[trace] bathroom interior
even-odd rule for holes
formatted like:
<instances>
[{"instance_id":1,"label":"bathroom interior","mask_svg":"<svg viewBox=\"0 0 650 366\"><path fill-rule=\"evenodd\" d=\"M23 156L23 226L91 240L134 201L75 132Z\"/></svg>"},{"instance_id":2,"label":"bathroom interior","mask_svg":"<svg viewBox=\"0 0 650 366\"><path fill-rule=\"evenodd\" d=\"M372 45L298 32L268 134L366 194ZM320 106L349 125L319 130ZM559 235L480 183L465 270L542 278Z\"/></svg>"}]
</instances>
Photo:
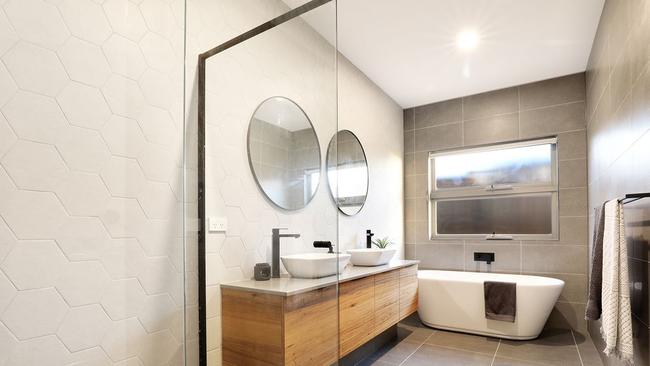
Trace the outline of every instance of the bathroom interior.
<instances>
[{"instance_id":1,"label":"bathroom interior","mask_svg":"<svg viewBox=\"0 0 650 366\"><path fill-rule=\"evenodd\" d=\"M650 0L0 0L0 366L85 366L358 365L613 366L650 364L648 243L650 231Z\"/></svg>"}]
</instances>

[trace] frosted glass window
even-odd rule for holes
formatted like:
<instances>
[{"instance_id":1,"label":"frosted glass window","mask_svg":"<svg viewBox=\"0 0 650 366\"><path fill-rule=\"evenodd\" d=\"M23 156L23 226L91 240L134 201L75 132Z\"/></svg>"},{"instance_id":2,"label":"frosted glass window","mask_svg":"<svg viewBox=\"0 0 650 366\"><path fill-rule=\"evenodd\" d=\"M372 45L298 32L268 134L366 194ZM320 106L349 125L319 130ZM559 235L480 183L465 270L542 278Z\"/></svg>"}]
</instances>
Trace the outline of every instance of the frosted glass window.
<instances>
[{"instance_id":1,"label":"frosted glass window","mask_svg":"<svg viewBox=\"0 0 650 366\"><path fill-rule=\"evenodd\" d=\"M435 158L435 183L436 189L467 187L485 187L491 185L516 184L550 184L552 180L552 156L553 148L552 144L538 145L508 148L499 150L468 152L440 156Z\"/></svg>"},{"instance_id":2,"label":"frosted glass window","mask_svg":"<svg viewBox=\"0 0 650 366\"><path fill-rule=\"evenodd\" d=\"M438 234L507 234L511 235L524 234L542 234L551 235L553 228L552 221L553 197L551 193L542 195L526 196L493 197L457 200L440 201L436 202L437 229Z\"/></svg>"},{"instance_id":3,"label":"frosted glass window","mask_svg":"<svg viewBox=\"0 0 650 366\"><path fill-rule=\"evenodd\" d=\"M431 239L446 238L465 238L547 240L558 239L558 183L556 138L544 139L430 153L429 162L429 197L430 235Z\"/></svg>"}]
</instances>

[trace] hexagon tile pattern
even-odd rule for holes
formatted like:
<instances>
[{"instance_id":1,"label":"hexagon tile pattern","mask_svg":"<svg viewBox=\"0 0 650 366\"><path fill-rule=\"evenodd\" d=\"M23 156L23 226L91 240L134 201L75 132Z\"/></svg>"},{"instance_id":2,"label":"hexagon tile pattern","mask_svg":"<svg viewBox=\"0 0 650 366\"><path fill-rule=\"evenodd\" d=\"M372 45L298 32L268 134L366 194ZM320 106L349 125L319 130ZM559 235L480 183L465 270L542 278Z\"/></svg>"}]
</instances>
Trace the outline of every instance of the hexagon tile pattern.
<instances>
[{"instance_id":1,"label":"hexagon tile pattern","mask_svg":"<svg viewBox=\"0 0 650 366\"><path fill-rule=\"evenodd\" d=\"M0 365L141 365L148 366L181 365L183 334L183 280L181 227L182 203L174 193L182 180L183 102L166 96L183 96L183 0L0 0L0 203ZM164 235L151 229L160 227L169 228Z\"/></svg>"}]
</instances>

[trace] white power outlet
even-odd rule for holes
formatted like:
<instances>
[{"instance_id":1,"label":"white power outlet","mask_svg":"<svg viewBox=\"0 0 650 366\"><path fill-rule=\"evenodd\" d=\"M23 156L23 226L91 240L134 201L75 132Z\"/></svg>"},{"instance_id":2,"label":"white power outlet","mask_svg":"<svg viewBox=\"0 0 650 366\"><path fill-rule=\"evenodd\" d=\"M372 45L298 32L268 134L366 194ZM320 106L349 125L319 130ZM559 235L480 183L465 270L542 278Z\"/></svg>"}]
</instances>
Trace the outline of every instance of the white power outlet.
<instances>
[{"instance_id":1,"label":"white power outlet","mask_svg":"<svg viewBox=\"0 0 650 366\"><path fill-rule=\"evenodd\" d=\"M208 222L208 231L211 232L226 232L228 224L227 219L226 217L209 217Z\"/></svg>"}]
</instances>

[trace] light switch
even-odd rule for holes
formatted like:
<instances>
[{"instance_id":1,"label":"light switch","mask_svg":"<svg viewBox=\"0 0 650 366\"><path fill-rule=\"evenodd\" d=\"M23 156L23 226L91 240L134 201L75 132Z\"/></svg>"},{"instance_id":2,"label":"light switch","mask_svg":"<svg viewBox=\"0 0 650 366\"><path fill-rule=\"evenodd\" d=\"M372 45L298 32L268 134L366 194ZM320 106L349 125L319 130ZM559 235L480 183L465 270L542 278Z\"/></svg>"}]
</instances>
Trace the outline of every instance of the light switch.
<instances>
[{"instance_id":1,"label":"light switch","mask_svg":"<svg viewBox=\"0 0 650 366\"><path fill-rule=\"evenodd\" d=\"M208 231L211 232L226 232L227 230L227 218L225 217L209 217L208 222Z\"/></svg>"}]
</instances>

